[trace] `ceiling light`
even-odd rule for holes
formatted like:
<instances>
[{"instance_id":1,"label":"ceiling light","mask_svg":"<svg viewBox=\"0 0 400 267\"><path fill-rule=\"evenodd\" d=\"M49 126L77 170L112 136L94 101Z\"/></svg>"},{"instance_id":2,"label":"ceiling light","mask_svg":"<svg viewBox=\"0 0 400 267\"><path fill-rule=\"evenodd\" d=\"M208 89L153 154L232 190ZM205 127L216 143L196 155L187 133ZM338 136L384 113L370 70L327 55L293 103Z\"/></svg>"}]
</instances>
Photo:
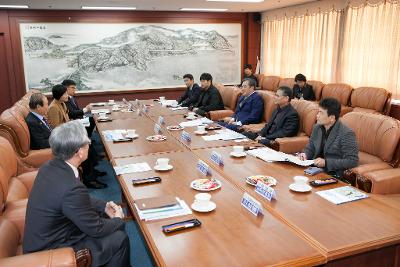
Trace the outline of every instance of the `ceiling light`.
<instances>
[{"instance_id":1,"label":"ceiling light","mask_svg":"<svg viewBox=\"0 0 400 267\"><path fill-rule=\"evenodd\" d=\"M29 6L27 5L0 5L0 8L16 8L20 9L29 8Z\"/></svg>"},{"instance_id":2,"label":"ceiling light","mask_svg":"<svg viewBox=\"0 0 400 267\"><path fill-rule=\"evenodd\" d=\"M103 6L83 6L80 8L87 10L136 10L136 7L121 7L111 6L107 7Z\"/></svg>"},{"instance_id":3,"label":"ceiling light","mask_svg":"<svg viewBox=\"0 0 400 267\"><path fill-rule=\"evenodd\" d=\"M181 11L197 11L214 12L223 12L228 10L229 9L225 9L209 8L180 8Z\"/></svg>"},{"instance_id":4,"label":"ceiling light","mask_svg":"<svg viewBox=\"0 0 400 267\"><path fill-rule=\"evenodd\" d=\"M205 1L214 2L240 2L255 3L262 2L265 0L207 0Z\"/></svg>"}]
</instances>

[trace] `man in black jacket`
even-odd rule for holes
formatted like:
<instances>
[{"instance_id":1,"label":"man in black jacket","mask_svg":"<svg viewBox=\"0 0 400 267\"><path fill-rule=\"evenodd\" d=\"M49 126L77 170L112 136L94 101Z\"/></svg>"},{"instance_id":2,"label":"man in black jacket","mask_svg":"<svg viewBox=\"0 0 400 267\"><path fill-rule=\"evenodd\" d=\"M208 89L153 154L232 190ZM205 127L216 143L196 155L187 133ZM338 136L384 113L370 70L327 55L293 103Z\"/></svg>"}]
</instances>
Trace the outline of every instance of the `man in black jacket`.
<instances>
[{"instance_id":1,"label":"man in black jacket","mask_svg":"<svg viewBox=\"0 0 400 267\"><path fill-rule=\"evenodd\" d=\"M125 231L124 215L121 207L112 202L106 202L91 198L85 186L80 182L79 177L78 167L87 157L90 142L85 129L79 121L70 121L54 129L50 137L50 145L54 158L40 168L29 196L26 213L23 247L24 254L44 250L66 247L71 247L76 251L86 248L90 250L93 262L92 266L130 266L129 258L130 252L129 241Z\"/></svg>"},{"instance_id":2,"label":"man in black jacket","mask_svg":"<svg viewBox=\"0 0 400 267\"><path fill-rule=\"evenodd\" d=\"M192 75L190 74L185 74L183 77L187 89L183 95L178 99L178 104L179 104L184 107L188 107L197 103L201 92L201 90L197 83L194 83L194 79Z\"/></svg>"},{"instance_id":3,"label":"man in black jacket","mask_svg":"<svg viewBox=\"0 0 400 267\"><path fill-rule=\"evenodd\" d=\"M306 79L306 77L302 74L297 74L295 77L295 84L293 88L293 92L294 98L302 99L306 100L315 101L315 95L313 89L311 85L307 84Z\"/></svg>"},{"instance_id":4,"label":"man in black jacket","mask_svg":"<svg viewBox=\"0 0 400 267\"><path fill-rule=\"evenodd\" d=\"M271 142L277 138L288 137L296 135L298 131L299 125L299 116L297 112L290 103L292 96L292 90L288 87L282 86L276 91L274 101L277 106L272 115L270 120L259 133L255 133L247 131L242 134L246 135L249 138L255 140L264 145L269 146ZM246 124L242 127L246 130Z\"/></svg>"},{"instance_id":5,"label":"man in black jacket","mask_svg":"<svg viewBox=\"0 0 400 267\"><path fill-rule=\"evenodd\" d=\"M257 88L258 86L258 82L257 78L253 73L252 65L250 64L245 64L244 67L244 79L253 79L255 81L256 85Z\"/></svg>"},{"instance_id":6,"label":"man in black jacket","mask_svg":"<svg viewBox=\"0 0 400 267\"><path fill-rule=\"evenodd\" d=\"M30 133L30 149L35 150L49 148L49 139L52 129L46 118L47 113L48 109L48 101L46 96L40 93L35 93L31 95L29 102L30 111L25 119Z\"/></svg>"},{"instance_id":7,"label":"man in black jacket","mask_svg":"<svg viewBox=\"0 0 400 267\"><path fill-rule=\"evenodd\" d=\"M201 87L201 91L202 91L200 95L199 100L194 106L193 111L199 115L204 116L210 111L217 110L224 110L224 104L221 96L219 92L212 84L212 78L211 74L207 73L203 73L200 77Z\"/></svg>"}]
</instances>

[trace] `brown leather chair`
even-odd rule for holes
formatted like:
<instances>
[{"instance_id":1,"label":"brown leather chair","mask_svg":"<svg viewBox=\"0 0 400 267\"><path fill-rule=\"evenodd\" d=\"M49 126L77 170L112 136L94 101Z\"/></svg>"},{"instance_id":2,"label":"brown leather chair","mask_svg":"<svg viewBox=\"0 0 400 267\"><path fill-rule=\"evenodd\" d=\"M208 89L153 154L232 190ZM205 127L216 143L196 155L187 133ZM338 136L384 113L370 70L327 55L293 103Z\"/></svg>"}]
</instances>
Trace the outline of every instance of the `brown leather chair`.
<instances>
[{"instance_id":1,"label":"brown leather chair","mask_svg":"<svg viewBox=\"0 0 400 267\"><path fill-rule=\"evenodd\" d=\"M261 87L263 80L265 76L264 74L253 74L256 76L257 80L258 87L256 88L257 90L261 89Z\"/></svg>"},{"instance_id":2,"label":"brown leather chair","mask_svg":"<svg viewBox=\"0 0 400 267\"><path fill-rule=\"evenodd\" d=\"M5 267L33 267L31 266L40 267L54 267L58 266L63 267L87 267L91 266L91 257L88 249L80 250L76 254L72 248L62 248L51 250L47 250L23 255L22 250L23 231L21 232L20 228L16 226L14 222L5 218L0 217L0 266Z\"/></svg>"},{"instance_id":3,"label":"brown leather chair","mask_svg":"<svg viewBox=\"0 0 400 267\"><path fill-rule=\"evenodd\" d=\"M297 135L293 137L289 137L279 138L276 139L270 144L273 149L287 153L293 153L300 152L304 149L308 142L312 132L313 127L316 122L316 118L318 111L318 104L315 102L304 100L292 100L291 102L293 106L297 111L299 115L300 120L299 125L299 130Z\"/></svg>"},{"instance_id":4,"label":"brown leather chair","mask_svg":"<svg viewBox=\"0 0 400 267\"><path fill-rule=\"evenodd\" d=\"M321 99L321 95L323 88L325 85L325 84L319 81L314 80L311 80L307 81L307 83L312 86L316 99L316 101L319 101Z\"/></svg>"},{"instance_id":5,"label":"brown leather chair","mask_svg":"<svg viewBox=\"0 0 400 267\"><path fill-rule=\"evenodd\" d=\"M280 79L278 86L278 88L284 86L288 87L292 89L293 89L295 82L294 78L282 78L284 79Z\"/></svg>"},{"instance_id":6,"label":"brown leather chair","mask_svg":"<svg viewBox=\"0 0 400 267\"><path fill-rule=\"evenodd\" d=\"M350 97L352 93L353 88L349 85L344 83L329 83L331 84L327 84L323 87L322 92L321 99L328 98L334 98L338 100L341 104L341 112L340 116L342 116L349 112L350 112L354 109L348 105L350 101Z\"/></svg>"},{"instance_id":7,"label":"brown leather chair","mask_svg":"<svg viewBox=\"0 0 400 267\"><path fill-rule=\"evenodd\" d=\"M239 97L242 91L238 88L233 86L225 86L222 84L218 83L214 85L218 90L221 95L224 105L225 109L224 110L220 110L210 111L209 114L209 118L212 120L219 120L233 115L236 108L236 105Z\"/></svg>"},{"instance_id":8,"label":"brown leather chair","mask_svg":"<svg viewBox=\"0 0 400 267\"><path fill-rule=\"evenodd\" d=\"M271 91L274 92L277 90L280 79L280 77L278 76L264 76L261 86L261 90Z\"/></svg>"},{"instance_id":9,"label":"brown leather chair","mask_svg":"<svg viewBox=\"0 0 400 267\"><path fill-rule=\"evenodd\" d=\"M398 163L396 149L399 143L400 133L400 122L393 118L379 114L355 112L350 112L341 118L341 121L354 131L356 136L359 149L359 166L349 170L345 171L344 176L345 179L367 192L371 190L371 182L366 182L357 178L367 173L373 171L397 167Z\"/></svg>"},{"instance_id":10,"label":"brown leather chair","mask_svg":"<svg viewBox=\"0 0 400 267\"><path fill-rule=\"evenodd\" d=\"M383 114L388 115L390 111L391 101L391 93L384 88L370 87L358 87L352 92L351 97L351 106L353 107L353 111L375 113L379 113Z\"/></svg>"},{"instance_id":11,"label":"brown leather chair","mask_svg":"<svg viewBox=\"0 0 400 267\"><path fill-rule=\"evenodd\" d=\"M357 182L364 185L362 189L367 189L369 193L380 194L400 194L400 168L392 168L390 169L377 170L364 173L357 176Z\"/></svg>"},{"instance_id":12,"label":"brown leather chair","mask_svg":"<svg viewBox=\"0 0 400 267\"><path fill-rule=\"evenodd\" d=\"M274 97L270 92L266 91L257 91L263 99L264 105L264 111L262 119L262 122L257 124L251 124L243 126L246 130L246 131L250 130L253 132L259 132L265 125L270 119L274 110L276 109L276 106L274 102Z\"/></svg>"},{"instance_id":13,"label":"brown leather chair","mask_svg":"<svg viewBox=\"0 0 400 267\"><path fill-rule=\"evenodd\" d=\"M14 149L17 153L21 159L26 165L31 166L37 168L52 158L52 154L50 149L30 150L30 135L29 130L22 113L21 114L21 110L18 106L14 106L9 109L5 110L0 116L0 135L8 140L13 145Z\"/></svg>"}]
</instances>

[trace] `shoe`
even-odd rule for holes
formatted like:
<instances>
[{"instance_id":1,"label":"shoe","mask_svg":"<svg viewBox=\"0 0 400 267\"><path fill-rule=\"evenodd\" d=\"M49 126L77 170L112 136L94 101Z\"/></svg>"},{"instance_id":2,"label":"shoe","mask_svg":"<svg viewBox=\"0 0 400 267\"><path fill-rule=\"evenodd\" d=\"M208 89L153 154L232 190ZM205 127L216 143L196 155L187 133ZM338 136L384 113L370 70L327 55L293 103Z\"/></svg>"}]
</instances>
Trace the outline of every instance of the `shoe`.
<instances>
[{"instance_id":1,"label":"shoe","mask_svg":"<svg viewBox=\"0 0 400 267\"><path fill-rule=\"evenodd\" d=\"M85 182L84 183L88 188L97 189L103 189L107 187L107 185L101 184L97 182L99 181L94 180L93 181Z\"/></svg>"},{"instance_id":2,"label":"shoe","mask_svg":"<svg viewBox=\"0 0 400 267\"><path fill-rule=\"evenodd\" d=\"M95 169L94 172L93 170L94 175L99 176L103 176L107 175L107 172L99 171Z\"/></svg>"}]
</instances>

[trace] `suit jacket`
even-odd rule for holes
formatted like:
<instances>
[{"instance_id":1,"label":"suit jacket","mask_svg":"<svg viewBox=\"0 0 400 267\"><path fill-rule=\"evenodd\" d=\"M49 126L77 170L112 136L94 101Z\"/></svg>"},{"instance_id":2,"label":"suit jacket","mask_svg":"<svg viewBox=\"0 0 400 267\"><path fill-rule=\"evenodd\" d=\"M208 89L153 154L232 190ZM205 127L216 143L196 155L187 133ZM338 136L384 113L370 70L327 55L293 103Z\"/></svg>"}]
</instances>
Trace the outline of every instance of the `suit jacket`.
<instances>
[{"instance_id":1,"label":"suit jacket","mask_svg":"<svg viewBox=\"0 0 400 267\"><path fill-rule=\"evenodd\" d=\"M217 110L223 110L224 108L224 104L221 96L218 90L212 85L206 90L202 91L198 101L195 106L199 109L195 112L201 116L205 116L206 113L210 111Z\"/></svg>"},{"instance_id":2,"label":"suit jacket","mask_svg":"<svg viewBox=\"0 0 400 267\"><path fill-rule=\"evenodd\" d=\"M264 109L264 102L261 96L256 92L255 92L246 98L243 96L240 97L234 114L232 117L237 121L239 121L244 125L249 124L258 123L261 121Z\"/></svg>"},{"instance_id":3,"label":"suit jacket","mask_svg":"<svg viewBox=\"0 0 400 267\"><path fill-rule=\"evenodd\" d=\"M91 198L86 188L75 175L71 167L64 161L58 159L54 159L44 164L40 168L29 196L26 213L24 237L23 242L23 249L24 253L29 253L44 250L66 247L72 247L86 237L97 238L105 237L118 230L124 230L124 223L122 219L118 218L109 219L103 217L106 202ZM102 255L92 255L95 257Z\"/></svg>"},{"instance_id":4,"label":"suit jacket","mask_svg":"<svg viewBox=\"0 0 400 267\"><path fill-rule=\"evenodd\" d=\"M49 122L53 129L62 124L69 121L68 112L67 108L65 104L55 99L54 98L49 107L47 115Z\"/></svg>"},{"instance_id":5,"label":"suit jacket","mask_svg":"<svg viewBox=\"0 0 400 267\"><path fill-rule=\"evenodd\" d=\"M30 137L30 149L35 150L49 148L49 139L51 132L51 130L36 116L31 112L30 111L25 119L25 120L29 129Z\"/></svg>"},{"instance_id":6,"label":"suit jacket","mask_svg":"<svg viewBox=\"0 0 400 267\"><path fill-rule=\"evenodd\" d=\"M314 100L316 100L314 92L312 86L306 83L304 87L302 89L296 84L294 85L293 90L293 94L294 98L296 98L300 99L302 96L304 100L316 101Z\"/></svg>"},{"instance_id":7,"label":"suit jacket","mask_svg":"<svg viewBox=\"0 0 400 267\"><path fill-rule=\"evenodd\" d=\"M264 128L260 131L259 135L266 138L266 139L273 140L277 138L287 137L294 136L297 134L299 126L299 116L297 112L290 103L289 105L285 106L281 112L283 112L282 119L276 122L276 128L274 132L268 133L271 128L272 124L276 117L278 113L278 108L273 111L270 121L264 126Z\"/></svg>"},{"instance_id":8,"label":"suit jacket","mask_svg":"<svg viewBox=\"0 0 400 267\"><path fill-rule=\"evenodd\" d=\"M187 89L183 95L179 98L178 103L185 107L188 107L197 103L198 102L201 91L200 86L199 88L198 84L194 83L192 87L192 89L187 88Z\"/></svg>"},{"instance_id":9,"label":"suit jacket","mask_svg":"<svg viewBox=\"0 0 400 267\"><path fill-rule=\"evenodd\" d=\"M334 125L324 145L324 157L326 164L325 168L328 172L332 171L336 172L340 176L342 176L344 170L358 166L358 146L354 132L349 128L339 121L337 121ZM322 125L316 124L313 129L310 139L304 151L307 155L307 159L315 159L320 155L322 147L321 148L323 134Z\"/></svg>"},{"instance_id":10,"label":"suit jacket","mask_svg":"<svg viewBox=\"0 0 400 267\"><path fill-rule=\"evenodd\" d=\"M77 119L82 119L84 114L84 113L83 109L80 109L78 103L77 103L75 98L71 97L69 97L67 102L65 102L66 108L67 106L68 114L69 118L74 120Z\"/></svg>"}]
</instances>

